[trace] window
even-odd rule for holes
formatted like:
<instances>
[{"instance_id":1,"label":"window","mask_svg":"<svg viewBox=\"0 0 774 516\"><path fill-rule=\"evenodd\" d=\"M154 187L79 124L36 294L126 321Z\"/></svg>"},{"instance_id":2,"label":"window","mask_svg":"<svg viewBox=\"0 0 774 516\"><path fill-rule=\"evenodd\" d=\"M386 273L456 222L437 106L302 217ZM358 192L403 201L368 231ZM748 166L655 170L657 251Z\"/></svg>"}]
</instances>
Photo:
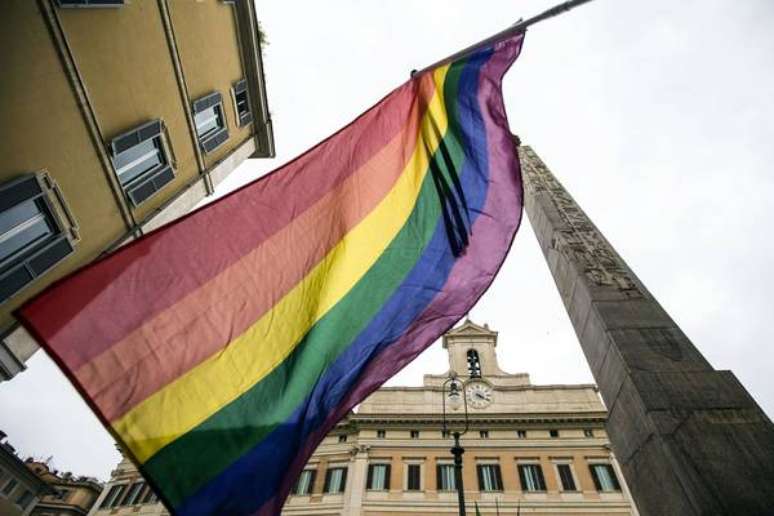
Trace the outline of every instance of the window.
<instances>
[{"instance_id":1,"label":"window","mask_svg":"<svg viewBox=\"0 0 774 516\"><path fill-rule=\"evenodd\" d=\"M141 481L140 482L136 482L127 490L126 494L123 499L119 505L129 506L138 503L138 497L145 483Z\"/></svg>"},{"instance_id":2,"label":"window","mask_svg":"<svg viewBox=\"0 0 774 516\"><path fill-rule=\"evenodd\" d=\"M407 464L407 491L417 491L421 490L421 464Z\"/></svg>"},{"instance_id":3,"label":"window","mask_svg":"<svg viewBox=\"0 0 774 516\"><path fill-rule=\"evenodd\" d=\"M557 464L557 469L560 479L563 492L564 491L575 491L577 490L571 468L569 464Z\"/></svg>"},{"instance_id":4,"label":"window","mask_svg":"<svg viewBox=\"0 0 774 516\"><path fill-rule=\"evenodd\" d=\"M467 357L469 376L472 378L481 378L481 365L480 361L479 356L476 350L471 349L467 353Z\"/></svg>"},{"instance_id":5,"label":"window","mask_svg":"<svg viewBox=\"0 0 774 516\"><path fill-rule=\"evenodd\" d=\"M344 491L346 483L347 469L346 467L334 467L326 470L326 475L324 488L324 492L331 494L341 493Z\"/></svg>"},{"instance_id":6,"label":"window","mask_svg":"<svg viewBox=\"0 0 774 516\"><path fill-rule=\"evenodd\" d=\"M382 439L384 439L386 436L386 431L384 430L377 430L377 438Z\"/></svg>"},{"instance_id":7,"label":"window","mask_svg":"<svg viewBox=\"0 0 774 516\"><path fill-rule=\"evenodd\" d=\"M343 443L347 442L347 436L346 434L342 434L338 436L338 441L339 443Z\"/></svg>"},{"instance_id":8,"label":"window","mask_svg":"<svg viewBox=\"0 0 774 516\"><path fill-rule=\"evenodd\" d=\"M477 469L479 489L481 491L502 491L503 489L500 468L499 464L478 464Z\"/></svg>"},{"instance_id":9,"label":"window","mask_svg":"<svg viewBox=\"0 0 774 516\"><path fill-rule=\"evenodd\" d=\"M523 491L527 492L544 491L546 490L545 482L541 466L537 464L519 464L518 468L520 483Z\"/></svg>"},{"instance_id":10,"label":"window","mask_svg":"<svg viewBox=\"0 0 774 516\"><path fill-rule=\"evenodd\" d=\"M3 488L2 493L7 496L10 495L18 484L18 483L14 478L10 478L7 482Z\"/></svg>"},{"instance_id":11,"label":"window","mask_svg":"<svg viewBox=\"0 0 774 516\"><path fill-rule=\"evenodd\" d=\"M559 431L555 429L551 429L553 430L549 430L549 434L551 438L558 438L559 436Z\"/></svg>"},{"instance_id":12,"label":"window","mask_svg":"<svg viewBox=\"0 0 774 516\"><path fill-rule=\"evenodd\" d=\"M141 499L141 504L152 504L157 502L158 497L150 486L147 486L147 488Z\"/></svg>"},{"instance_id":13,"label":"window","mask_svg":"<svg viewBox=\"0 0 774 516\"><path fill-rule=\"evenodd\" d=\"M56 0L58 5L61 7L119 7L125 4L125 0Z\"/></svg>"},{"instance_id":14,"label":"window","mask_svg":"<svg viewBox=\"0 0 774 516\"><path fill-rule=\"evenodd\" d=\"M119 484L111 487L108 493L102 501L100 505L100 509L106 508L110 508L114 507L118 505L118 501L126 488L128 484Z\"/></svg>"},{"instance_id":15,"label":"window","mask_svg":"<svg viewBox=\"0 0 774 516\"><path fill-rule=\"evenodd\" d=\"M0 185L0 303L5 301L74 251L74 245L77 238L77 226L64 203L64 199L55 182L45 173L25 175L16 179ZM63 225L64 218L59 217L60 213L52 202L53 198L57 200L57 205L68 220L69 228Z\"/></svg>"},{"instance_id":16,"label":"window","mask_svg":"<svg viewBox=\"0 0 774 516\"><path fill-rule=\"evenodd\" d=\"M587 437L594 437L594 433L592 429L584 429L584 436Z\"/></svg>"},{"instance_id":17,"label":"window","mask_svg":"<svg viewBox=\"0 0 774 516\"><path fill-rule=\"evenodd\" d=\"M370 490L389 490L390 486L390 480L391 466L388 464L370 464L368 467L366 487Z\"/></svg>"},{"instance_id":18,"label":"window","mask_svg":"<svg viewBox=\"0 0 774 516\"><path fill-rule=\"evenodd\" d=\"M307 469L302 471L300 476L293 491L295 495L309 495L312 491L314 485L314 481L316 476L316 470L311 470Z\"/></svg>"},{"instance_id":19,"label":"window","mask_svg":"<svg viewBox=\"0 0 774 516\"><path fill-rule=\"evenodd\" d=\"M612 467L610 464L592 464L590 467L595 486L598 491L619 491L622 490Z\"/></svg>"},{"instance_id":20,"label":"window","mask_svg":"<svg viewBox=\"0 0 774 516\"><path fill-rule=\"evenodd\" d=\"M228 132L222 104L222 95L218 92L214 92L193 102L193 107L194 123L201 148L206 153L212 152L228 139Z\"/></svg>"},{"instance_id":21,"label":"window","mask_svg":"<svg viewBox=\"0 0 774 516\"><path fill-rule=\"evenodd\" d=\"M455 476L453 464L438 464L436 467L437 489L440 491L449 491L456 490Z\"/></svg>"},{"instance_id":22,"label":"window","mask_svg":"<svg viewBox=\"0 0 774 516\"><path fill-rule=\"evenodd\" d=\"M521 439L525 439L527 437L527 433L526 430L517 430L517 438Z\"/></svg>"},{"instance_id":23,"label":"window","mask_svg":"<svg viewBox=\"0 0 774 516\"><path fill-rule=\"evenodd\" d=\"M410 438L413 439L418 439L420 435L420 432L417 430L411 430L410 433Z\"/></svg>"},{"instance_id":24,"label":"window","mask_svg":"<svg viewBox=\"0 0 774 516\"><path fill-rule=\"evenodd\" d=\"M33 498L33 495L31 491L25 489L22 493L17 499L15 503L22 509L25 509L29 505Z\"/></svg>"},{"instance_id":25,"label":"window","mask_svg":"<svg viewBox=\"0 0 774 516\"><path fill-rule=\"evenodd\" d=\"M69 497L70 490L63 488L54 488L54 492L51 496L56 499L61 500L65 500Z\"/></svg>"},{"instance_id":26,"label":"window","mask_svg":"<svg viewBox=\"0 0 774 516\"><path fill-rule=\"evenodd\" d=\"M249 123L253 120L252 114L250 110L249 100L247 86L247 81L244 79L234 84L232 92L234 98L236 117L238 121L238 125L241 127Z\"/></svg>"},{"instance_id":27,"label":"window","mask_svg":"<svg viewBox=\"0 0 774 516\"><path fill-rule=\"evenodd\" d=\"M162 135L163 126L161 120L155 120L144 124L118 136L112 139L110 147L113 164L121 186L133 206L138 206L174 179L174 174L168 159L165 144Z\"/></svg>"},{"instance_id":28,"label":"window","mask_svg":"<svg viewBox=\"0 0 774 516\"><path fill-rule=\"evenodd\" d=\"M480 438L484 439L488 439L489 437L489 432L486 430L482 430L478 433L480 434Z\"/></svg>"}]
</instances>

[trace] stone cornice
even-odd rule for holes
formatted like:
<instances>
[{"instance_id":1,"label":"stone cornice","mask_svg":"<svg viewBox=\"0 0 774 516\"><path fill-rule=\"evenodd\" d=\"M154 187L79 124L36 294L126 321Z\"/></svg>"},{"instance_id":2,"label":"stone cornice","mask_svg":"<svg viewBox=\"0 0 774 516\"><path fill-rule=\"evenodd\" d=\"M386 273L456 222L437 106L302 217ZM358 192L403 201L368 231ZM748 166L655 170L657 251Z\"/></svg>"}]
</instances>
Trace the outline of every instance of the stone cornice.
<instances>
[{"instance_id":1,"label":"stone cornice","mask_svg":"<svg viewBox=\"0 0 774 516\"><path fill-rule=\"evenodd\" d=\"M539 414L534 413L516 414L469 414L470 425L489 424L499 425L512 424L541 424L552 423L556 424L571 423L604 423L606 419L606 412L573 413ZM396 425L405 424L417 425L415 424L438 425L442 424L442 414L365 414L353 416L350 422L357 427L384 424ZM463 420L455 414L446 421L450 423L459 423Z\"/></svg>"},{"instance_id":2,"label":"stone cornice","mask_svg":"<svg viewBox=\"0 0 774 516\"><path fill-rule=\"evenodd\" d=\"M514 386L500 385L489 381L497 391L519 391L536 390L540 391L549 390L579 390L590 389L598 392L598 387L594 384L565 384L531 385L518 385ZM380 387L377 392L410 392L423 391L442 392L441 386L426 386L394 386ZM530 376L526 373L517 373L519 374L499 375L489 375L478 380L483 381L490 379L498 380L498 378L509 379ZM448 377L442 375L425 375L426 378L431 378L444 379Z\"/></svg>"}]
</instances>

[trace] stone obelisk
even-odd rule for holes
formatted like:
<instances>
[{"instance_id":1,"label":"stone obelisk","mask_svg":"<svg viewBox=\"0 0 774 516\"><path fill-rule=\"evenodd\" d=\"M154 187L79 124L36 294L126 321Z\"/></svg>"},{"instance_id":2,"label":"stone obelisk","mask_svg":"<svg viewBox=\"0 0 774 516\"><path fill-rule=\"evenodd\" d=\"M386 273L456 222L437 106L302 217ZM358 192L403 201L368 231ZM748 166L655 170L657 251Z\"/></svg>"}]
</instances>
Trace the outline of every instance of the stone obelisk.
<instances>
[{"instance_id":1,"label":"stone obelisk","mask_svg":"<svg viewBox=\"0 0 774 516\"><path fill-rule=\"evenodd\" d=\"M609 413L607 428L611 443L642 515L753 515L774 514L774 425L731 372L715 370L653 297L532 149L522 145L519 150L523 171L526 211Z\"/></svg>"}]
</instances>

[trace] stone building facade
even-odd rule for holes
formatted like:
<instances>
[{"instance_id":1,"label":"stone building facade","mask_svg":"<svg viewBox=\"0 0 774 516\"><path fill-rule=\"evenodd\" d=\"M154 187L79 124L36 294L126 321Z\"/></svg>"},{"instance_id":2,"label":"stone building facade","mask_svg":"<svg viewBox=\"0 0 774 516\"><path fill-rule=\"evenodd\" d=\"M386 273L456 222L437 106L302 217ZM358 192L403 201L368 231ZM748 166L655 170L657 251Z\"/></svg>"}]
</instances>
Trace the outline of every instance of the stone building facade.
<instances>
[{"instance_id":1,"label":"stone building facade","mask_svg":"<svg viewBox=\"0 0 774 516\"><path fill-rule=\"evenodd\" d=\"M32 508L30 516L86 516L102 490L102 486L95 478L74 475L69 472L60 472L51 469L47 463L29 459L25 462L28 468L47 484L48 488L47 492L43 493Z\"/></svg>"},{"instance_id":2,"label":"stone building facade","mask_svg":"<svg viewBox=\"0 0 774 516\"><path fill-rule=\"evenodd\" d=\"M253 2L246 0L11 0L0 3L0 37L5 75L0 102L0 307L0 382L19 373L38 346L16 321L12 312L48 285L110 251L190 211L245 159L275 155L261 60L261 36Z\"/></svg>"},{"instance_id":3,"label":"stone building facade","mask_svg":"<svg viewBox=\"0 0 774 516\"><path fill-rule=\"evenodd\" d=\"M443 336L451 370L464 381L470 428L461 438L463 448L463 483L469 513L474 513L474 501L482 514L533 514L537 515L578 514L637 514L604 432L606 413L594 385L532 385L527 373L509 374L499 368L496 351L498 333L468 321ZM421 515L456 514L458 509L450 450L452 437L443 433L442 416L444 375L426 375L422 387L383 387L370 396L324 440L315 452L282 513L286 515ZM450 430L462 429L465 400L447 397Z\"/></svg>"},{"instance_id":4,"label":"stone building facade","mask_svg":"<svg viewBox=\"0 0 774 516\"><path fill-rule=\"evenodd\" d=\"M169 513L135 467L128 459L124 458L112 472L110 481L106 484L89 514L104 516L110 515L163 516L169 516Z\"/></svg>"},{"instance_id":5,"label":"stone building facade","mask_svg":"<svg viewBox=\"0 0 774 516\"><path fill-rule=\"evenodd\" d=\"M450 369L466 384L466 399L446 396L449 430L460 429L467 402L470 429L462 436L464 492L472 515L476 502L482 514L504 514L557 515L637 515L636 510L605 433L606 411L594 385L532 385L527 373L508 374L499 367L496 352L498 333L468 321L444 335L443 344L448 353ZM307 464L283 510L283 515L342 515L351 516L456 514L458 510L450 450L453 437L443 432L442 417L444 375L426 375L422 387L384 387L373 393L326 437ZM90 514L94 516L122 515L159 516L168 514L128 459L117 467Z\"/></svg>"}]
</instances>

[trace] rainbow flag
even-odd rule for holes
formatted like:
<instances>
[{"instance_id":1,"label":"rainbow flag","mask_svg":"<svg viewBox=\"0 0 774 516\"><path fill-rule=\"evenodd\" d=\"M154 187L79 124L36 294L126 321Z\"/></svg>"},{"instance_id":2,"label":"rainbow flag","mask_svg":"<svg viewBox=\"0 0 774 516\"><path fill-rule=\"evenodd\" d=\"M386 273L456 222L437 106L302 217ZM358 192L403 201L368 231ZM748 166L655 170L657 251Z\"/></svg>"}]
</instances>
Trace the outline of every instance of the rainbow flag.
<instances>
[{"instance_id":1,"label":"rainbow flag","mask_svg":"<svg viewBox=\"0 0 774 516\"><path fill-rule=\"evenodd\" d=\"M418 355L465 314L489 286L505 258L520 222L523 198L519 164L503 104L500 80L521 50L522 34L480 48L461 59L417 74L340 131L274 172L132 243L50 288L19 310L18 317L65 372L174 514L277 514L301 469L323 437L349 410Z\"/></svg>"}]
</instances>

